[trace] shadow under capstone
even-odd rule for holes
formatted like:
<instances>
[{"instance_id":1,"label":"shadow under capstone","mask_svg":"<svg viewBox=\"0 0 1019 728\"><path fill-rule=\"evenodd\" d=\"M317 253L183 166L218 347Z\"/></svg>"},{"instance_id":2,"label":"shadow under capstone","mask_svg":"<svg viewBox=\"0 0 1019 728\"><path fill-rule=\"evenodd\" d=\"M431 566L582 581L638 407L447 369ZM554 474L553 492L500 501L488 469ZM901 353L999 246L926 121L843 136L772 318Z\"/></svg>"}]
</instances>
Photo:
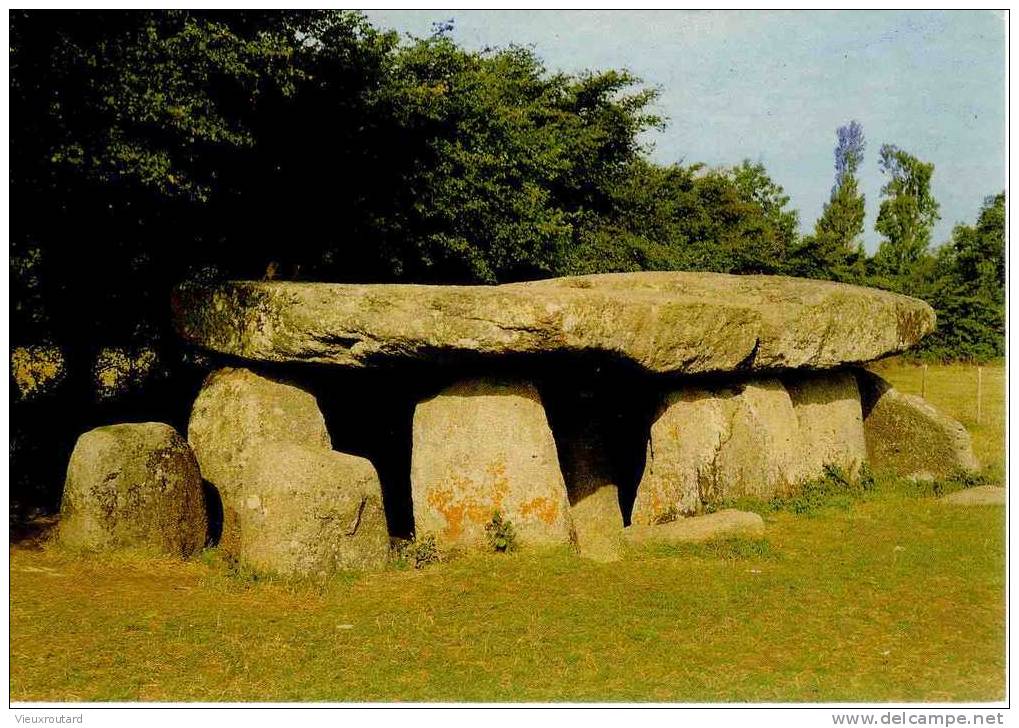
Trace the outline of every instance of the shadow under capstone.
<instances>
[{"instance_id":1,"label":"shadow under capstone","mask_svg":"<svg viewBox=\"0 0 1019 728\"><path fill-rule=\"evenodd\" d=\"M595 365L578 366L578 362L564 361L548 370L538 382L556 446L571 506L576 505L604 485L615 485L618 490L619 505L624 525L629 525L632 507L645 466L650 426L661 397L651 380L627 368Z\"/></svg>"},{"instance_id":2,"label":"shadow under capstone","mask_svg":"<svg viewBox=\"0 0 1019 728\"><path fill-rule=\"evenodd\" d=\"M469 379L532 382L540 392L572 507L603 485L614 484L618 489L619 506L624 525L629 525L636 492L645 468L650 428L662 400L663 392L680 384L689 383L689 379L650 375L625 362L602 356L571 353L503 356L456 362L421 362L368 369L347 369L325 365L246 366L273 378L293 382L314 394L322 411L334 450L368 458L379 475L390 536L412 538L414 530L411 472L413 420L417 404L432 397L454 383Z\"/></svg>"}]
</instances>

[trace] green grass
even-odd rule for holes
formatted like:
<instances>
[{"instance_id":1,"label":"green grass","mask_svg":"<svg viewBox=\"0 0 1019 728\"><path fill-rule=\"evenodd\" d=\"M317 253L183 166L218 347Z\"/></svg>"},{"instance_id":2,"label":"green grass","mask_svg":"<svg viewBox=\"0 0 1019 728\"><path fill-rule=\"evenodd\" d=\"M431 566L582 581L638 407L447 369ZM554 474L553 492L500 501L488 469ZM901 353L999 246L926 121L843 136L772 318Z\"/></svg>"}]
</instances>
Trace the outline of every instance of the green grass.
<instances>
[{"instance_id":1,"label":"green grass","mask_svg":"<svg viewBox=\"0 0 1019 728\"><path fill-rule=\"evenodd\" d=\"M427 566L340 577L323 584L279 582L228 569L215 551L186 563L130 555L81 557L50 549L11 548L11 700L294 701L983 701L1004 699L1005 641L1005 511L1000 507L951 507L897 481L877 477L872 487L848 495L833 485L802 514L789 507L765 509L767 538L731 540L697 546L652 548L630 553L621 564L596 564L556 551L475 556Z\"/></svg>"}]
</instances>

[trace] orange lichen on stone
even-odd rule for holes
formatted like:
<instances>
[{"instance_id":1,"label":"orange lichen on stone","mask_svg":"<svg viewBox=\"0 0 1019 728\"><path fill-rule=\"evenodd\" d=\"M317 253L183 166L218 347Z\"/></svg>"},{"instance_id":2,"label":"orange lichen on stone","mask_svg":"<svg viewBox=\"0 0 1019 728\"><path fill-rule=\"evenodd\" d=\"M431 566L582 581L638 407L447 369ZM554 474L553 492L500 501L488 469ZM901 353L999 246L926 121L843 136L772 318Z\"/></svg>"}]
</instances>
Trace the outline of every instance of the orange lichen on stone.
<instances>
[{"instance_id":1,"label":"orange lichen on stone","mask_svg":"<svg viewBox=\"0 0 1019 728\"><path fill-rule=\"evenodd\" d=\"M445 521L443 536L451 541L459 538L463 533L467 523L482 525L488 522L494 514L502 509L503 501L509 489L509 484L504 475L505 465L494 464L487 470L496 479L488 488L478 488L472 479L462 476L455 476L451 485L429 488L427 497L429 505L442 516Z\"/></svg>"},{"instance_id":2,"label":"orange lichen on stone","mask_svg":"<svg viewBox=\"0 0 1019 728\"><path fill-rule=\"evenodd\" d=\"M557 519L559 512L559 506L553 499L544 496L540 496L520 505L520 513L525 517L535 516L547 525L553 524Z\"/></svg>"}]
</instances>

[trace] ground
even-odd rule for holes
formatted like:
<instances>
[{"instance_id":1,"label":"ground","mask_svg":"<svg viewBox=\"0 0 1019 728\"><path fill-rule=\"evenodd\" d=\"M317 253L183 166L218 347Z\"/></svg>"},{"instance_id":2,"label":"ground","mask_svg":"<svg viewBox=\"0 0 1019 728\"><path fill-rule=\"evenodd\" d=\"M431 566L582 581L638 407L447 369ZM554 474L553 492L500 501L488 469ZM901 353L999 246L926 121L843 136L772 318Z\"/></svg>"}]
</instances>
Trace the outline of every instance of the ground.
<instances>
[{"instance_id":1,"label":"ground","mask_svg":"<svg viewBox=\"0 0 1019 728\"><path fill-rule=\"evenodd\" d=\"M266 581L228 570L215 550L186 563L134 556L80 557L25 541L11 547L11 700L286 701L987 701L1005 698L1005 552L1003 507L952 507L905 483L881 483L866 492L766 512L766 539L632 553L621 564L595 564L558 552L481 556L428 566L338 578L320 585ZM991 478L1001 478L1004 447L1004 370L984 367L981 424L975 423L975 367L931 367L927 375L927 398L972 429L976 451ZM921 370L890 363L880 372L905 391L919 393Z\"/></svg>"}]
</instances>

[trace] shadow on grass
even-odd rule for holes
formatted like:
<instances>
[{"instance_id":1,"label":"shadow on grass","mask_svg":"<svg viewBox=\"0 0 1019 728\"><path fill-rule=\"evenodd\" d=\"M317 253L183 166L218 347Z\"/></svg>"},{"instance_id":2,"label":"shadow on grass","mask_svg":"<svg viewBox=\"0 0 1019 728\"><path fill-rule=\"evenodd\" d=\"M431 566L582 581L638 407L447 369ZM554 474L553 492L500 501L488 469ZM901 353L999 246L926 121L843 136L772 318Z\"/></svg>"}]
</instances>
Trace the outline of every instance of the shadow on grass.
<instances>
[{"instance_id":1,"label":"shadow on grass","mask_svg":"<svg viewBox=\"0 0 1019 728\"><path fill-rule=\"evenodd\" d=\"M12 513L9 524L9 540L11 546L32 550L40 550L51 541L56 532L59 516L55 514L16 515Z\"/></svg>"}]
</instances>

